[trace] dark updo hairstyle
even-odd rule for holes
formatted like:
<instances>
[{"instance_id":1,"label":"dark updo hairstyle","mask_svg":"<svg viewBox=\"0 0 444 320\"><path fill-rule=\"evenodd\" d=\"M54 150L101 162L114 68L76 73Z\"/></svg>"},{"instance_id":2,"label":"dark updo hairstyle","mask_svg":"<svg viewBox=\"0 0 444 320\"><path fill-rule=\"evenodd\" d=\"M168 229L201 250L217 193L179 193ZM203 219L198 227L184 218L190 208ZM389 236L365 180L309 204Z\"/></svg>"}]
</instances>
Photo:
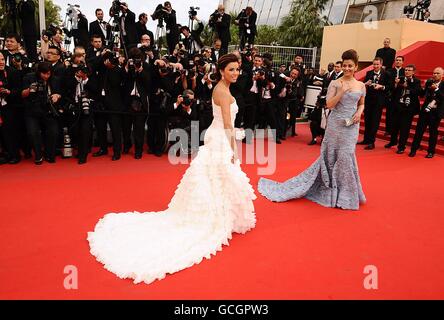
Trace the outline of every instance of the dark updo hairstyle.
<instances>
[{"instance_id":1,"label":"dark updo hairstyle","mask_svg":"<svg viewBox=\"0 0 444 320\"><path fill-rule=\"evenodd\" d=\"M342 54L342 61L347 60L352 60L355 64L357 67L358 63L359 57L357 52L353 49L350 49L346 51Z\"/></svg>"},{"instance_id":2,"label":"dark updo hairstyle","mask_svg":"<svg viewBox=\"0 0 444 320\"><path fill-rule=\"evenodd\" d=\"M222 77L221 72L223 70L228 66L228 64L236 62L237 64L239 61L238 57L234 54L229 53L231 54L226 54L219 58L217 62L217 71L216 76L217 82L221 80Z\"/></svg>"}]
</instances>

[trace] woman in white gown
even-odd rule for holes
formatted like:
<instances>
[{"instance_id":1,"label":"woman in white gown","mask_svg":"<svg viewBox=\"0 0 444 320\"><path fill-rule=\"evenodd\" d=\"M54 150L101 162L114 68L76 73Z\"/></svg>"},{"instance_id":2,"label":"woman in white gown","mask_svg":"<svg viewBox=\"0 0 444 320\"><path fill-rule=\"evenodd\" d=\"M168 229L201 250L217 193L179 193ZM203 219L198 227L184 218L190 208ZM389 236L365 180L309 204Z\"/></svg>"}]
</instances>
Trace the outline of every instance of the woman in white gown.
<instances>
[{"instance_id":1,"label":"woman in white gown","mask_svg":"<svg viewBox=\"0 0 444 320\"><path fill-rule=\"evenodd\" d=\"M230 83L236 82L239 75L238 57L229 53L218 60L218 68L221 79L213 90L213 122L206 132L204 144L188 168L166 210L159 212L145 212L111 213L104 216L97 224L94 231L88 233L90 251L105 268L123 279L128 278L134 279L134 283L148 283L201 262L204 257L208 259L222 249L222 245L227 245L234 232L242 234L254 228L256 220L254 210L253 201L256 197L247 177L241 169L237 154L234 127L234 122L238 107L229 90ZM200 197L189 197L190 189Z\"/></svg>"}]
</instances>

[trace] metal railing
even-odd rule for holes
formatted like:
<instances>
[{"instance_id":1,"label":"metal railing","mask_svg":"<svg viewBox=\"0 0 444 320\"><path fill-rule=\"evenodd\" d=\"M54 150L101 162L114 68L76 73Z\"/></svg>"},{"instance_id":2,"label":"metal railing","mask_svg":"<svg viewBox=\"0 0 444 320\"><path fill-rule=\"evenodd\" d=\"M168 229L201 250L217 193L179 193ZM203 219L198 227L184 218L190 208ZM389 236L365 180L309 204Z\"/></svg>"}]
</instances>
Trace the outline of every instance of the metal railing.
<instances>
[{"instance_id":1,"label":"metal railing","mask_svg":"<svg viewBox=\"0 0 444 320\"><path fill-rule=\"evenodd\" d=\"M296 47L275 46L263 45L255 45L254 47L258 48L261 54L268 53L273 54L273 65L276 67L282 64L288 65L293 62L294 58L297 54L301 55L303 58L303 64L315 68L316 62L317 51L317 47L312 48ZM239 49L239 45L229 45L229 52Z\"/></svg>"}]
</instances>

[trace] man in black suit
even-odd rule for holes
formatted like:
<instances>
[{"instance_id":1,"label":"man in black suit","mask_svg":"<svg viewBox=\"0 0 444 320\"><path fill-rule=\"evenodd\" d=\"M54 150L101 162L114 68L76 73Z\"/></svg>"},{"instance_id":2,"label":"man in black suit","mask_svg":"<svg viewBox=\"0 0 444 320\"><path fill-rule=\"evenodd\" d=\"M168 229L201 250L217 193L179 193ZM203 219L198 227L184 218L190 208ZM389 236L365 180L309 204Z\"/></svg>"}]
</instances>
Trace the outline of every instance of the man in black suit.
<instances>
[{"instance_id":1,"label":"man in black suit","mask_svg":"<svg viewBox=\"0 0 444 320\"><path fill-rule=\"evenodd\" d=\"M257 13L249 5L246 9L242 10L239 14L235 20L235 22L239 27L240 50L244 50L245 44L251 45L250 46L254 45L254 40L257 33L257 25L256 27Z\"/></svg>"},{"instance_id":2,"label":"man in black suit","mask_svg":"<svg viewBox=\"0 0 444 320\"><path fill-rule=\"evenodd\" d=\"M121 2L120 7L121 14L118 18L118 26L120 31L121 41L123 40L123 45L127 50L137 44L138 41L137 36L135 17L135 13L129 10L128 6L125 2ZM114 17L113 7L110 10L110 15Z\"/></svg>"},{"instance_id":3,"label":"man in black suit","mask_svg":"<svg viewBox=\"0 0 444 320\"><path fill-rule=\"evenodd\" d=\"M119 64L120 64L114 56L112 52L106 51L101 58L103 62L98 75L98 92L100 92L99 108L109 112L107 118L104 117L96 118L96 126L100 149L100 150L92 155L96 157L108 154L107 153L107 121L109 122L113 143L113 155L112 160L115 161L121 159L122 137L122 117L120 113L124 111L124 103L122 93L123 71Z\"/></svg>"},{"instance_id":4,"label":"man in black suit","mask_svg":"<svg viewBox=\"0 0 444 320\"><path fill-rule=\"evenodd\" d=\"M58 78L59 80L63 78L65 74L65 66L61 60L61 52L59 48L55 46L50 46L48 49L47 54L46 61L51 63L51 68L52 74L53 76Z\"/></svg>"},{"instance_id":5,"label":"man in black suit","mask_svg":"<svg viewBox=\"0 0 444 320\"><path fill-rule=\"evenodd\" d=\"M38 34L36 26L35 9L35 5L33 1L21 0L18 4L18 13L21 20L22 32L27 53L28 57L31 61L37 61L37 46Z\"/></svg>"},{"instance_id":6,"label":"man in black suit","mask_svg":"<svg viewBox=\"0 0 444 320\"><path fill-rule=\"evenodd\" d=\"M389 38L385 38L383 47L377 50L375 57L376 58L381 58L383 62L383 66L386 70L391 69L395 60L396 52L396 50L390 47L391 41Z\"/></svg>"},{"instance_id":7,"label":"man in black suit","mask_svg":"<svg viewBox=\"0 0 444 320\"><path fill-rule=\"evenodd\" d=\"M150 38L150 43L153 44L154 44L154 40L155 41L153 33L149 30L147 29L146 25L148 21L148 15L145 13L141 13L139 16L139 20L140 21L136 22L136 27L137 39L140 40L142 36L142 35L147 34Z\"/></svg>"},{"instance_id":8,"label":"man in black suit","mask_svg":"<svg viewBox=\"0 0 444 320\"><path fill-rule=\"evenodd\" d=\"M381 58L375 58L373 62L373 70L367 72L366 76L364 81L367 89L367 92L365 100L365 108L364 112L365 126L364 140L357 144L366 145L365 150L373 150L375 147L375 141L382 114L382 110L383 106L386 102L386 95L390 87L390 75L382 69L383 62Z\"/></svg>"},{"instance_id":9,"label":"man in black suit","mask_svg":"<svg viewBox=\"0 0 444 320\"><path fill-rule=\"evenodd\" d=\"M435 151L437 142L439 125L441 120L444 116L444 86L443 77L444 71L442 67L434 68L433 77L426 82L424 93L425 95L425 100L419 116L415 134L409 156L413 157L416 155L416 151L419 149L422 138L427 127L429 128L429 139L428 152L425 158L433 158Z\"/></svg>"},{"instance_id":10,"label":"man in black suit","mask_svg":"<svg viewBox=\"0 0 444 320\"><path fill-rule=\"evenodd\" d=\"M91 39L93 35L98 35L101 37L103 45L104 44L106 44L106 40L109 40L111 37L111 26L105 21L104 20L104 14L102 9L98 8L97 10L96 8L95 14L97 18L98 19L90 23L89 28L89 33L90 39Z\"/></svg>"},{"instance_id":11,"label":"man in black suit","mask_svg":"<svg viewBox=\"0 0 444 320\"><path fill-rule=\"evenodd\" d=\"M421 85L420 80L414 77L416 69L415 65L407 65L405 69L405 77L396 77L394 84L393 95L392 95L394 111L393 118L393 125L390 142L384 148L389 148L398 144L397 154L402 154L405 150L411 127L414 114L418 114L420 106L419 97L421 93ZM399 144L398 141L398 134L399 136Z\"/></svg>"},{"instance_id":12,"label":"man in black suit","mask_svg":"<svg viewBox=\"0 0 444 320\"><path fill-rule=\"evenodd\" d=\"M176 15L176 11L172 8L171 3L168 1L164 3L164 6L166 30L167 35L166 36L168 49L170 54L173 54L175 47L179 41L179 30L177 24Z\"/></svg>"},{"instance_id":13,"label":"man in black suit","mask_svg":"<svg viewBox=\"0 0 444 320\"><path fill-rule=\"evenodd\" d=\"M405 71L403 67L404 60L404 56L397 56L395 60L395 64L394 68L388 70L391 80L391 87L392 89L389 94L388 99L386 110L386 118L385 135L387 136L391 134L393 125L393 115L398 102L397 98L395 96L398 90L395 86L396 79L400 79L402 80L405 76Z\"/></svg>"},{"instance_id":14,"label":"man in black suit","mask_svg":"<svg viewBox=\"0 0 444 320\"><path fill-rule=\"evenodd\" d=\"M228 46L231 39L230 28L231 20L231 16L225 13L225 8L221 3L215 12L210 16L209 23L210 27L212 27L216 34L217 38L221 40L221 55L228 53Z\"/></svg>"},{"instance_id":15,"label":"man in black suit","mask_svg":"<svg viewBox=\"0 0 444 320\"><path fill-rule=\"evenodd\" d=\"M213 46L211 49L211 59L213 63L216 63L221 56L223 55L221 51L221 49L222 43L220 39L216 39L213 44Z\"/></svg>"},{"instance_id":16,"label":"man in black suit","mask_svg":"<svg viewBox=\"0 0 444 320\"><path fill-rule=\"evenodd\" d=\"M129 59L125 68L124 94L125 110L130 113L123 116L123 132L124 154L128 153L132 145L131 138L131 131L133 134L135 149L135 159L142 159L143 147L145 136L145 126L150 105L149 98L151 91L151 85L152 73L151 66L144 61L144 54L139 48L132 48L129 52Z\"/></svg>"},{"instance_id":17,"label":"man in black suit","mask_svg":"<svg viewBox=\"0 0 444 320\"><path fill-rule=\"evenodd\" d=\"M18 72L11 67L6 66L4 54L0 54L0 119L4 122L0 126L0 140L2 135L4 143L8 156L8 162L11 164L16 164L20 162L21 158L20 151L20 144L25 130L23 124L23 112L21 96L21 92L22 80L19 72Z\"/></svg>"}]
</instances>

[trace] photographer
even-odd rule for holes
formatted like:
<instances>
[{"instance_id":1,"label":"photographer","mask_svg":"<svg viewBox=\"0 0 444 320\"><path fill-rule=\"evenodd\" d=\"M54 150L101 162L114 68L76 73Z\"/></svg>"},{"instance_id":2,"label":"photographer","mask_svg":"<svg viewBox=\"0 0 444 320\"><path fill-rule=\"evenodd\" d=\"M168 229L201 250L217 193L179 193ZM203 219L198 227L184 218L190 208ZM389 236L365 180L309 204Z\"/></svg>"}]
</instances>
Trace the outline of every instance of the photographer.
<instances>
[{"instance_id":1,"label":"photographer","mask_svg":"<svg viewBox=\"0 0 444 320\"><path fill-rule=\"evenodd\" d=\"M386 113L386 117L385 136L391 135L393 128L393 124L394 120L393 119L398 100L396 97L397 94L399 94L399 87L395 86L396 82L401 79L405 78L405 69L403 68L404 60L404 56L397 56L395 60L395 67L388 70L390 77L391 85L391 89L388 94L387 100Z\"/></svg>"},{"instance_id":2,"label":"photographer","mask_svg":"<svg viewBox=\"0 0 444 320\"><path fill-rule=\"evenodd\" d=\"M398 77L395 79L393 99L394 101L393 124L390 143L388 143L384 148L389 148L398 144L397 154L401 154L404 153L412 124L413 116L419 113L420 106L419 97L422 91L420 80L414 77L417 68L413 65L407 65L404 70L406 76L402 77ZM398 141L398 134L399 136L399 144Z\"/></svg>"},{"instance_id":3,"label":"photographer","mask_svg":"<svg viewBox=\"0 0 444 320\"><path fill-rule=\"evenodd\" d=\"M221 3L215 12L210 16L209 21L209 25L214 31L216 33L216 37L221 40L221 56L228 53L228 46L231 39L230 28L231 20L231 16L225 13L225 8Z\"/></svg>"},{"instance_id":4,"label":"photographer","mask_svg":"<svg viewBox=\"0 0 444 320\"><path fill-rule=\"evenodd\" d=\"M135 148L135 159L141 159L142 157L145 134L145 126L150 105L149 100L152 78L152 71L150 67L144 60L144 55L141 50L134 48L129 51L129 58L125 68L126 73L124 91L124 98L126 110L130 115L124 115L123 126L124 154L128 153L131 147L131 130L133 133Z\"/></svg>"},{"instance_id":5,"label":"photographer","mask_svg":"<svg viewBox=\"0 0 444 320\"><path fill-rule=\"evenodd\" d=\"M286 130L291 127L291 136L293 137L297 136L296 129L296 123L297 115L303 104L305 91L300 69L297 67L292 67L289 79L286 84L285 89L285 95L287 99L288 103L288 110L290 117L286 123Z\"/></svg>"},{"instance_id":6,"label":"photographer","mask_svg":"<svg viewBox=\"0 0 444 320\"><path fill-rule=\"evenodd\" d=\"M167 45L169 50L169 54L173 53L175 47L179 40L179 31L177 25L176 15L176 11L172 7L170 2L166 1L163 6L160 4L156 7L155 11L151 16L153 20L159 20L158 26L163 26L163 20L166 24L166 33Z\"/></svg>"},{"instance_id":7,"label":"photographer","mask_svg":"<svg viewBox=\"0 0 444 320\"><path fill-rule=\"evenodd\" d=\"M200 8L198 8L190 7L189 16L189 17L191 21L191 35L194 40L196 43L196 48L200 51L204 46L204 44L201 38L201 35L204 29L204 25L202 21L201 20L197 18L197 12L196 10Z\"/></svg>"},{"instance_id":8,"label":"photographer","mask_svg":"<svg viewBox=\"0 0 444 320\"><path fill-rule=\"evenodd\" d=\"M86 53L86 62L92 72L93 73L97 73L100 68L101 70L103 63L102 55L106 53L104 52L108 51L104 48L102 39L100 35L92 35L91 40L90 44L91 44Z\"/></svg>"},{"instance_id":9,"label":"photographer","mask_svg":"<svg viewBox=\"0 0 444 320\"><path fill-rule=\"evenodd\" d=\"M0 53L0 140L2 135L8 156L7 161L11 164L16 164L20 162L21 158L19 148L20 150L21 137L23 129L23 111L21 107L21 75L11 67L6 66L4 54Z\"/></svg>"},{"instance_id":10,"label":"photographer","mask_svg":"<svg viewBox=\"0 0 444 320\"><path fill-rule=\"evenodd\" d=\"M220 39L216 39L213 43L213 47L211 49L211 62L213 63L217 63L218 59L223 55L221 47L222 47L222 42Z\"/></svg>"},{"instance_id":11,"label":"photographer","mask_svg":"<svg viewBox=\"0 0 444 320\"><path fill-rule=\"evenodd\" d=\"M153 33L149 30L147 29L148 15L145 13L141 13L139 16L139 20L140 21L136 22L136 29L137 39L139 40L141 39L143 35L148 35L150 39L150 43L153 44L154 44L154 40L155 41Z\"/></svg>"},{"instance_id":12,"label":"photographer","mask_svg":"<svg viewBox=\"0 0 444 320\"><path fill-rule=\"evenodd\" d=\"M74 41L74 46L80 46L85 47L88 45L89 39L88 21L85 15L79 10L78 9L77 20L78 18L77 25L77 29L72 28L72 30L70 31L65 29L65 33L69 36L73 35Z\"/></svg>"},{"instance_id":13,"label":"photographer","mask_svg":"<svg viewBox=\"0 0 444 320\"><path fill-rule=\"evenodd\" d=\"M243 142L250 144L252 139L252 134L254 133L256 121L256 115L260 100L262 87L260 86L264 83L261 80L264 75L263 70L263 56L257 55L254 59L253 66L251 70L251 77L248 83L247 89L249 88L245 101L246 102L244 118L244 129L249 129Z\"/></svg>"},{"instance_id":14,"label":"photographer","mask_svg":"<svg viewBox=\"0 0 444 320\"><path fill-rule=\"evenodd\" d=\"M196 150L191 150L191 143L192 129L195 129L192 125L192 121L199 121L199 110L200 106L195 98L194 92L191 90L185 90L182 94L177 97L176 101L173 106L173 110L169 113L169 121L174 129L181 129L186 131L188 138L187 145L184 145L182 140L178 141L181 143L180 148L185 153L190 153Z\"/></svg>"},{"instance_id":15,"label":"photographer","mask_svg":"<svg viewBox=\"0 0 444 320\"><path fill-rule=\"evenodd\" d=\"M24 100L26 125L29 138L35 153L35 164L39 165L43 163L43 159L50 163L54 163L56 154L56 145L58 133L58 117L63 111L59 103L61 98L59 80L52 75L51 64L47 62L38 63L37 71L26 76L23 81L23 90L21 95ZM44 154L42 151L43 147L42 138L43 133L45 137L44 142Z\"/></svg>"},{"instance_id":16,"label":"photographer","mask_svg":"<svg viewBox=\"0 0 444 320\"><path fill-rule=\"evenodd\" d=\"M287 82L286 81L287 76L286 75L286 64L282 63L279 67L276 77L276 89L275 87L276 95L275 103L276 105L276 118L277 134L280 140L286 140L286 122L287 114L288 102L286 98L286 91L285 87Z\"/></svg>"},{"instance_id":17,"label":"photographer","mask_svg":"<svg viewBox=\"0 0 444 320\"><path fill-rule=\"evenodd\" d=\"M167 126L167 121L168 111L171 110L173 102L172 97L177 97L181 91L182 87L177 84L180 78L180 72L178 73L180 66L165 59L160 59L155 61L152 85L152 98L150 101L150 105L148 121L148 129L147 138L149 149L149 153L161 157L164 150L163 149L165 142L168 138L165 134Z\"/></svg>"},{"instance_id":18,"label":"photographer","mask_svg":"<svg viewBox=\"0 0 444 320\"><path fill-rule=\"evenodd\" d=\"M53 35L50 38L50 45L48 46L57 47L60 51L60 59L64 59L69 57L69 52L64 48L63 41L63 30L58 27L52 27L49 31L49 35Z\"/></svg>"},{"instance_id":19,"label":"photographer","mask_svg":"<svg viewBox=\"0 0 444 320\"><path fill-rule=\"evenodd\" d=\"M108 154L107 127L107 122L110 125L113 142L113 154L112 161L120 160L122 153L122 113L124 110L124 106L122 94L122 84L124 77L123 71L120 65L119 58L112 52L108 50L104 50L101 60L103 61L97 76L98 80L98 92L100 92L100 97L97 102L97 106L98 112L103 114L95 118L95 123L97 131L97 136L100 149L92 157L99 157Z\"/></svg>"},{"instance_id":20,"label":"photographer","mask_svg":"<svg viewBox=\"0 0 444 320\"><path fill-rule=\"evenodd\" d=\"M375 141L381 118L383 105L385 105L387 100L387 93L391 90L390 75L382 69L382 62L381 58L375 58L373 62L373 70L367 72L364 82L366 86L367 93L365 99L365 106L364 117L365 125L364 140L357 143L360 145L368 145L363 149L368 150L373 150L375 147Z\"/></svg>"},{"instance_id":21,"label":"photographer","mask_svg":"<svg viewBox=\"0 0 444 320\"><path fill-rule=\"evenodd\" d=\"M120 21L120 26L121 34L123 38L125 47L128 51L128 48L136 44L138 40L136 26L135 15L130 9L129 11L128 5L124 2L116 1L120 3L121 12Z\"/></svg>"},{"instance_id":22,"label":"photographer","mask_svg":"<svg viewBox=\"0 0 444 320\"><path fill-rule=\"evenodd\" d=\"M313 79L312 85L317 86L322 88L317 98L316 104L313 110L310 112L308 117L310 121L310 129L312 136L312 140L307 145L315 145L317 142L317 137L323 136L325 132L325 127L322 127L322 122L323 118L327 118L329 114L329 110L326 107L326 97L328 88L325 84L329 81L326 78L319 75L316 75Z\"/></svg>"},{"instance_id":23,"label":"photographer","mask_svg":"<svg viewBox=\"0 0 444 320\"><path fill-rule=\"evenodd\" d=\"M54 46L50 46L47 52L46 61L50 63L51 65L52 71L52 75L59 78L63 78L65 73L65 66L63 62L61 62L61 52L59 48Z\"/></svg>"},{"instance_id":24,"label":"photographer","mask_svg":"<svg viewBox=\"0 0 444 320\"><path fill-rule=\"evenodd\" d=\"M243 50L246 44L251 46L254 45L254 40L257 33L256 21L257 19L257 13L249 5L246 9L242 10L239 14L235 20L235 22L239 27L240 49Z\"/></svg>"},{"instance_id":25,"label":"photographer","mask_svg":"<svg viewBox=\"0 0 444 320\"><path fill-rule=\"evenodd\" d=\"M84 58L82 53L74 53L72 60L72 64L67 68L64 81L66 87L65 94L63 98L65 107L65 114L69 117L68 121L68 125L72 130L74 141L76 141L78 146L78 163L83 164L87 162L87 156L89 151L92 134L93 121L92 116L92 111L94 108L95 99L97 99L97 83L96 79L90 77L90 71L84 62Z\"/></svg>"},{"instance_id":26,"label":"photographer","mask_svg":"<svg viewBox=\"0 0 444 320\"><path fill-rule=\"evenodd\" d=\"M97 20L90 23L89 28L89 37L91 40L92 36L98 35L102 39L102 43L106 43L105 41L111 38L111 25L110 25L105 21L104 20L104 13L102 9L99 8L95 10L95 13Z\"/></svg>"},{"instance_id":27,"label":"photographer","mask_svg":"<svg viewBox=\"0 0 444 320\"><path fill-rule=\"evenodd\" d=\"M420 112L415 134L409 156L414 157L419 147L425 131L429 127L429 133L428 152L425 158L433 158L435 152L438 136L438 130L441 120L444 116L444 84L443 79L444 71L442 67L436 67L433 72L433 77L426 82L424 90L421 95L425 95L425 100L422 108Z\"/></svg>"},{"instance_id":28,"label":"photographer","mask_svg":"<svg viewBox=\"0 0 444 320\"><path fill-rule=\"evenodd\" d=\"M19 35L15 34L8 34L5 40L5 44L6 50L3 50L2 52L5 59L6 66L10 67L16 70L23 76L30 71L28 67L29 60L20 50L20 44L21 40Z\"/></svg>"},{"instance_id":29,"label":"photographer","mask_svg":"<svg viewBox=\"0 0 444 320\"><path fill-rule=\"evenodd\" d=\"M278 144L281 144L280 138L277 134L276 115L276 110L274 102L276 85L275 86L276 79L276 75L272 68L272 56L269 54L264 54L264 68L258 72L259 76L258 79L260 90L259 94L260 94L258 118L259 128L266 129L269 125L272 131L274 141Z\"/></svg>"},{"instance_id":30,"label":"photographer","mask_svg":"<svg viewBox=\"0 0 444 320\"><path fill-rule=\"evenodd\" d=\"M38 32L36 26L35 4L34 1L21 0L17 6L18 15L21 21L22 33L27 53L30 61L37 62L37 48Z\"/></svg>"},{"instance_id":31,"label":"photographer","mask_svg":"<svg viewBox=\"0 0 444 320\"><path fill-rule=\"evenodd\" d=\"M182 41L185 47L185 48L189 55L193 55L199 52L202 44L201 40L199 45L199 43L192 35L189 28L187 26L183 26L180 28L180 32L183 36L183 37Z\"/></svg>"},{"instance_id":32,"label":"photographer","mask_svg":"<svg viewBox=\"0 0 444 320\"><path fill-rule=\"evenodd\" d=\"M159 59L159 52L156 48L156 47L152 45L153 41L152 43L150 36L147 34L143 34L140 39L140 43L137 46L138 49L141 50L144 55L144 61L152 67L154 66L154 62Z\"/></svg>"},{"instance_id":33,"label":"photographer","mask_svg":"<svg viewBox=\"0 0 444 320\"><path fill-rule=\"evenodd\" d=\"M239 109L235 121L235 128L242 128L244 124L244 117L246 105L245 99L246 97L246 93L249 88L248 86L251 80L252 74L250 69L243 65L242 56L239 51L232 52L238 57L240 72L239 70L239 75L237 81L230 86L230 91L235 99Z\"/></svg>"}]
</instances>

